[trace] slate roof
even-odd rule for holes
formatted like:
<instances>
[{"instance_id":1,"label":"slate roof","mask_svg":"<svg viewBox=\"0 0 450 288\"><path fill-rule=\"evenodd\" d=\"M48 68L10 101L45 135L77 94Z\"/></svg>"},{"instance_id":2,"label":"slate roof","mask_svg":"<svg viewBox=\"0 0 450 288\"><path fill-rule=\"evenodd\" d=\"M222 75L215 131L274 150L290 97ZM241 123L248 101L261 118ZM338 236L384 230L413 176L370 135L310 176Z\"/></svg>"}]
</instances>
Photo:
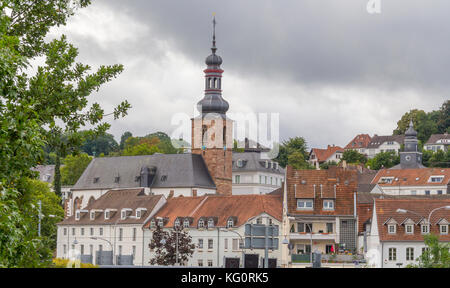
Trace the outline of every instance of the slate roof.
<instances>
[{"instance_id":1,"label":"slate roof","mask_svg":"<svg viewBox=\"0 0 450 288\"><path fill-rule=\"evenodd\" d=\"M356 136L345 146L345 149L351 149L366 148L370 142L371 141L371 137L367 134L360 134Z\"/></svg>"},{"instance_id":2,"label":"slate roof","mask_svg":"<svg viewBox=\"0 0 450 288\"><path fill-rule=\"evenodd\" d=\"M252 172L257 171L262 172L273 173L277 174L284 175L284 169L278 165L277 169L271 166L268 168L265 167L265 159L261 159L261 153L257 152L233 152L232 155L233 162L232 163L232 172ZM238 167L237 164L238 160L242 160L243 167ZM268 160L272 163L274 161Z\"/></svg>"},{"instance_id":3,"label":"slate roof","mask_svg":"<svg viewBox=\"0 0 450 288\"><path fill-rule=\"evenodd\" d=\"M426 145L435 144L436 144L437 141L444 139L450 140L450 134L446 133L444 134L435 134L431 135L427 142L426 141Z\"/></svg>"},{"instance_id":4,"label":"slate roof","mask_svg":"<svg viewBox=\"0 0 450 288\"><path fill-rule=\"evenodd\" d=\"M377 148L381 145L386 142L396 142L400 144L402 144L404 141L405 136L403 135L382 136L380 136L376 135L374 136L373 136L370 142L367 147L368 148Z\"/></svg>"},{"instance_id":5,"label":"slate roof","mask_svg":"<svg viewBox=\"0 0 450 288\"><path fill-rule=\"evenodd\" d=\"M377 219L380 241L423 241L423 235L421 234L419 221L424 218L427 219L429 214L433 209L444 206L450 205L450 199L377 199L375 203ZM450 210L441 209L436 211L432 214L431 221L431 233L439 234L439 225L436 223L443 218L450 222ZM416 224L414 227L414 234L405 234L405 225L399 225L408 219L413 220ZM388 234L388 225L384 223L390 219L393 219L398 223L397 228L397 232L394 234ZM404 214L395 212L398 209L404 209L413 211L422 216L422 218L412 213L408 213ZM445 235L439 235L440 241L450 241L450 234Z\"/></svg>"},{"instance_id":6,"label":"slate roof","mask_svg":"<svg viewBox=\"0 0 450 288\"><path fill-rule=\"evenodd\" d=\"M44 182L51 183L53 182L54 178L54 171L55 165L39 165L35 167L30 170L35 171L39 173L39 180Z\"/></svg>"},{"instance_id":7,"label":"slate roof","mask_svg":"<svg viewBox=\"0 0 450 288\"><path fill-rule=\"evenodd\" d=\"M108 225L116 223L117 220L119 224L142 224L150 215L152 211L163 196L161 195L146 195L143 188L139 189L111 190L106 193L83 209L89 211L92 209L97 210L101 210L101 212L96 213L96 217L94 220L90 220L90 212L81 214L80 220L75 220L75 214L59 223L59 225ZM132 215L135 216L137 208L147 208L146 212L143 212L140 219L130 219L120 220L121 214L121 209L126 208L132 209ZM110 219L104 219L104 209L117 209L116 213L111 213Z\"/></svg>"},{"instance_id":8,"label":"slate roof","mask_svg":"<svg viewBox=\"0 0 450 288\"><path fill-rule=\"evenodd\" d=\"M141 168L147 166L156 166L156 176L151 188L158 188L196 187L201 188L216 188L205 163L201 155L187 154L159 154L140 156L133 156L111 157L94 158L86 169L73 188L73 190L126 188L135 188L140 186L140 182L137 178L140 174ZM120 176L119 182L115 184L115 177ZM98 178L98 182L94 183L94 178Z\"/></svg>"},{"instance_id":9,"label":"slate roof","mask_svg":"<svg viewBox=\"0 0 450 288\"><path fill-rule=\"evenodd\" d=\"M175 220L179 217L192 219L192 226L197 227L198 219L205 218L205 225L208 218L214 218L216 223L215 226L222 227L226 227L227 221L232 216L235 221L235 226L240 226L246 223L250 219L263 213L266 213L281 222L282 220L282 195L231 195L227 196L219 195L207 195L199 197L178 197L169 199L165 205L156 213L153 219L160 217L166 219L164 226L173 228ZM143 227L150 228L150 220Z\"/></svg>"},{"instance_id":10,"label":"slate roof","mask_svg":"<svg viewBox=\"0 0 450 288\"><path fill-rule=\"evenodd\" d=\"M396 186L441 186L446 185L450 183L450 168L420 168L416 169L383 169L379 171L370 184L377 184L383 187ZM444 178L442 182L437 182L433 183L429 181L430 176L438 176L443 174ZM379 183L382 177L394 177L394 180L390 183Z\"/></svg>"}]
</instances>

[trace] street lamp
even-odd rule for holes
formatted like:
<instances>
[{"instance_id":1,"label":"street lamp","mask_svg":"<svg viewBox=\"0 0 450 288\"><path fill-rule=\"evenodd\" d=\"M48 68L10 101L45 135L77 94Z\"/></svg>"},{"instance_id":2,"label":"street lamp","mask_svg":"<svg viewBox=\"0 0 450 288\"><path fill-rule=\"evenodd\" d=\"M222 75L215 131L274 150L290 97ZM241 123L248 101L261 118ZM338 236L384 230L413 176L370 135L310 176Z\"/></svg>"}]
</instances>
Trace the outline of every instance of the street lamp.
<instances>
[{"instance_id":1,"label":"street lamp","mask_svg":"<svg viewBox=\"0 0 450 288\"><path fill-rule=\"evenodd\" d=\"M430 225L431 217L434 212L441 209L450 210L450 205L446 205L448 206L444 206L436 208L431 211L428 216L428 220L427 224ZM398 213L404 214L409 212L410 213L414 214L420 217L424 217L423 216L416 212L409 210L400 208L395 211Z\"/></svg>"}]
</instances>

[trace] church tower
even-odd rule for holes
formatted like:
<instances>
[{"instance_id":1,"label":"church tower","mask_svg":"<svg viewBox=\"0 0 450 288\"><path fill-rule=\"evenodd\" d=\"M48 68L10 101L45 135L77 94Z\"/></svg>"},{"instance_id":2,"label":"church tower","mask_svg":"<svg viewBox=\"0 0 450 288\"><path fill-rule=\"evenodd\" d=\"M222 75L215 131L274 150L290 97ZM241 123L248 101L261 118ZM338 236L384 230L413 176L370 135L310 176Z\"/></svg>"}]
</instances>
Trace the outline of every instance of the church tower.
<instances>
[{"instance_id":1,"label":"church tower","mask_svg":"<svg viewBox=\"0 0 450 288\"><path fill-rule=\"evenodd\" d=\"M411 119L409 127L405 133L404 147L404 151L400 152L400 168L404 169L425 168L422 164L422 153L418 151L418 144L417 133L414 129L412 120Z\"/></svg>"},{"instance_id":2,"label":"church tower","mask_svg":"<svg viewBox=\"0 0 450 288\"><path fill-rule=\"evenodd\" d=\"M229 108L228 102L222 98L222 73L224 72L221 68L222 58L216 54L217 48L216 49L215 28L216 22L214 17L213 24L213 29L212 54L207 57L205 62L208 67L204 70L205 78L205 87L203 99L198 102L197 107L201 115L192 119L192 153L201 154L216 185L218 194L225 195L232 195L232 136L233 122L225 115Z\"/></svg>"}]
</instances>

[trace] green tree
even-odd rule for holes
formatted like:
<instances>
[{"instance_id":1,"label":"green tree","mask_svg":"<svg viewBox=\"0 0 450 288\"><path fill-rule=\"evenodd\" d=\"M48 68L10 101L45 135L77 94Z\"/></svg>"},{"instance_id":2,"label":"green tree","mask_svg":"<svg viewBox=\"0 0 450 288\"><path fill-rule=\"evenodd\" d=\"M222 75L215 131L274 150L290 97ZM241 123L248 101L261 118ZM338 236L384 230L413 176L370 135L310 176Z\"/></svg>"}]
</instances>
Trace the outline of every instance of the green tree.
<instances>
[{"instance_id":1,"label":"green tree","mask_svg":"<svg viewBox=\"0 0 450 288\"><path fill-rule=\"evenodd\" d=\"M329 161L325 162L319 165L320 169L322 169L326 170L330 168L332 166L336 166L339 164L335 161L332 161L328 162Z\"/></svg>"},{"instance_id":2,"label":"green tree","mask_svg":"<svg viewBox=\"0 0 450 288\"><path fill-rule=\"evenodd\" d=\"M0 235L8 235L0 238L0 267L31 267L44 265L49 259L47 243L42 238L38 238L28 216L23 214L23 210L19 204L21 198L28 192L24 181L34 175L30 169L44 162L43 146L50 145L60 159L64 153L80 146L81 140L78 130L85 125L91 124L93 133L100 133L109 129L109 124L103 122L106 115L97 102L88 107L88 96L120 73L123 69L122 65L102 66L94 73L88 73L91 67L75 62L78 52L74 46L68 43L66 37L47 42L45 40L48 32L53 26L64 25L76 9L72 5L74 1L58 0L37 1L27 0L2 0L0 4L0 147L0 221ZM125 100L110 113L116 118L125 115L130 106ZM44 66L32 67L28 64L36 57L44 57ZM91 3L87 0L80 0L77 8L83 8ZM31 77L24 73L28 67L37 72ZM36 215L35 206L29 205L29 215Z\"/></svg>"},{"instance_id":3,"label":"green tree","mask_svg":"<svg viewBox=\"0 0 450 288\"><path fill-rule=\"evenodd\" d=\"M119 145L115 140L113 135L106 133L104 135L100 135L93 138L87 138L82 145L81 150L89 155L93 156L97 156L101 154L108 155L112 152L119 151Z\"/></svg>"},{"instance_id":4,"label":"green tree","mask_svg":"<svg viewBox=\"0 0 450 288\"><path fill-rule=\"evenodd\" d=\"M69 155L63 160L64 165L61 169L61 184L65 186L71 186L75 185L78 180L92 160L92 157L85 153L81 153L77 155Z\"/></svg>"},{"instance_id":5,"label":"green tree","mask_svg":"<svg viewBox=\"0 0 450 288\"><path fill-rule=\"evenodd\" d=\"M444 132L450 133L450 100L446 100L448 101L445 101L440 109L437 114L437 123L438 129L441 134L446 133Z\"/></svg>"},{"instance_id":6,"label":"green tree","mask_svg":"<svg viewBox=\"0 0 450 288\"><path fill-rule=\"evenodd\" d=\"M366 164L370 169L374 170L378 170L384 168L390 168L400 163L400 158L398 154L392 151L387 151L389 152L381 152L377 154L374 158L368 160Z\"/></svg>"},{"instance_id":7,"label":"green tree","mask_svg":"<svg viewBox=\"0 0 450 288\"><path fill-rule=\"evenodd\" d=\"M153 232L151 243L149 245L149 249L154 252L155 256L148 262L152 265L157 265L172 266L176 264L176 245L178 239L178 263L185 264L193 254L196 245L192 243L192 237L185 231L180 228L176 228L170 232L162 230L160 226L158 226Z\"/></svg>"},{"instance_id":8,"label":"green tree","mask_svg":"<svg viewBox=\"0 0 450 288\"><path fill-rule=\"evenodd\" d=\"M313 168L305 159L303 153L302 153L298 151L295 151L289 155L288 158L287 164L291 166L295 169L313 169Z\"/></svg>"},{"instance_id":9,"label":"green tree","mask_svg":"<svg viewBox=\"0 0 450 288\"><path fill-rule=\"evenodd\" d=\"M423 144L427 141L431 135L438 132L438 126L436 122L431 119L431 114L427 113L422 110L413 109L409 112L405 113L402 117L397 123L397 128L393 131L394 135L403 135L409 127L409 123L412 118L414 127L418 133L417 137Z\"/></svg>"},{"instance_id":10,"label":"green tree","mask_svg":"<svg viewBox=\"0 0 450 288\"><path fill-rule=\"evenodd\" d=\"M300 137L295 137L283 142L279 147L279 154L275 159L282 167L286 167L286 165L290 165L289 160L289 156L296 152L300 153L302 155L301 157L297 154L296 156L292 157L292 161L297 162L298 166L305 167L309 166L307 160L309 155L308 152L307 144L304 138ZM299 162L304 161L301 163Z\"/></svg>"},{"instance_id":11,"label":"green tree","mask_svg":"<svg viewBox=\"0 0 450 288\"><path fill-rule=\"evenodd\" d=\"M161 151L158 147L154 145L150 145L146 143L142 143L144 144L139 144L134 146L128 147L123 151L122 155L125 156L129 156L148 155L152 155L156 153L161 153Z\"/></svg>"},{"instance_id":12,"label":"green tree","mask_svg":"<svg viewBox=\"0 0 450 288\"><path fill-rule=\"evenodd\" d=\"M361 163L363 164L367 162L367 160L366 156L362 154L357 151L352 149L353 150L348 150L344 151L342 158L343 161L344 159L347 163L352 164L357 164Z\"/></svg>"},{"instance_id":13,"label":"green tree","mask_svg":"<svg viewBox=\"0 0 450 288\"><path fill-rule=\"evenodd\" d=\"M132 133L128 131L127 131L123 133L121 137L120 146L119 145L120 150L123 150L125 147L125 143L128 138L132 137Z\"/></svg>"},{"instance_id":14,"label":"green tree","mask_svg":"<svg viewBox=\"0 0 450 288\"><path fill-rule=\"evenodd\" d=\"M238 142L235 138L233 141L233 147L232 151L234 152L241 153L245 151L245 149L243 148L238 148Z\"/></svg>"},{"instance_id":15,"label":"green tree","mask_svg":"<svg viewBox=\"0 0 450 288\"><path fill-rule=\"evenodd\" d=\"M412 267L427 268L450 268L450 245L447 243L440 243L438 235L431 234L429 235L424 235L424 241L427 249L424 251L418 259L419 263L418 265L412 265Z\"/></svg>"}]
</instances>

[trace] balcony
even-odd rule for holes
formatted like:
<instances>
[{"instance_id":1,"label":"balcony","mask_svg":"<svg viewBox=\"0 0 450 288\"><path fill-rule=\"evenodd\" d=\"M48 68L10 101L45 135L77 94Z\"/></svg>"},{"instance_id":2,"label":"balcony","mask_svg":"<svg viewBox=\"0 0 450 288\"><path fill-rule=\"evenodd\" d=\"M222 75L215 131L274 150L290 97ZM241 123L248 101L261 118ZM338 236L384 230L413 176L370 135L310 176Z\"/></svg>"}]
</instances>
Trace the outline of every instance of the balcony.
<instances>
[{"instance_id":1,"label":"balcony","mask_svg":"<svg viewBox=\"0 0 450 288\"><path fill-rule=\"evenodd\" d=\"M312 233L312 239L315 240L335 240L336 238L336 234L334 233ZM294 233L290 233L290 239L295 240L307 240L311 239L311 233L307 233L295 232Z\"/></svg>"}]
</instances>

